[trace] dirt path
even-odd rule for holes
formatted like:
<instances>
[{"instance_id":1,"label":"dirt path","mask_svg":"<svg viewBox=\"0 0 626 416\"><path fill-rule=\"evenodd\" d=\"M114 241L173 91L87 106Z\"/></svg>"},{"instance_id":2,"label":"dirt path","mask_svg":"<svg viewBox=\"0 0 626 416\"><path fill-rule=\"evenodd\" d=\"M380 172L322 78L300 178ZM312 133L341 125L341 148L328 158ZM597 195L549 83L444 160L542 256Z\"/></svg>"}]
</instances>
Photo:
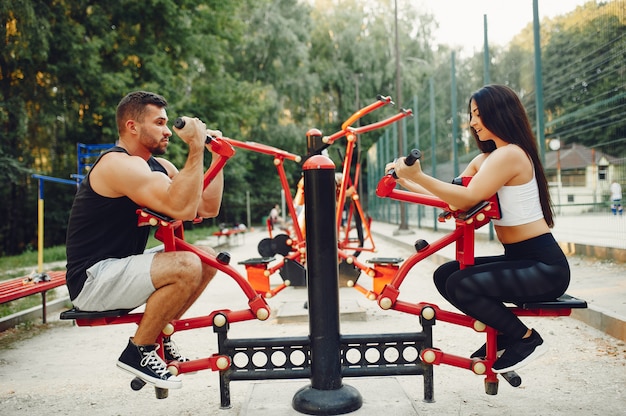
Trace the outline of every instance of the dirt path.
<instances>
[{"instance_id":1,"label":"dirt path","mask_svg":"<svg viewBox=\"0 0 626 416\"><path fill-rule=\"evenodd\" d=\"M115 367L116 360L135 328L131 325L96 327L77 327L68 322L50 323L44 330L29 332L30 337L0 343L0 408L3 415L95 415L231 415L276 416L297 414L291 407L291 398L304 381L231 382L232 409L219 410L219 391L217 374L207 371L185 376L182 390L170 391L169 399L157 400L151 388L135 392L129 388L130 377ZM380 397L381 378L344 379L345 383L359 385L364 398L364 405L355 415L379 414L376 405L384 400L389 414L406 415L626 415L626 344L570 318L533 318L526 321L537 328L549 346L548 354L519 371L523 381L522 387L514 388L501 381L498 395L490 396L484 393L483 378L461 369L444 366L435 367L435 403L422 403L423 381L419 376L393 377L397 390L387 397ZM417 317L390 311L384 311L351 288L341 288L341 301L358 302L365 312L365 320L341 322L342 333L392 333L419 330ZM219 275L190 312L190 316L198 316L220 308L238 309L245 304L245 299L234 283ZM234 324L229 335L233 338L283 337L309 334L307 321L277 324L275 317L266 322L251 321ZM467 329L439 322L434 328L435 346L458 355L468 355L484 341L484 337ZM430 302L448 308L432 287L430 278L434 265L425 262L403 287L403 298ZM176 333L176 342L187 356L206 357L216 351L216 336L210 328ZM289 288L268 301L275 312L290 302L303 302L306 298L306 289ZM253 256L249 234L247 243L230 250L234 263ZM380 252L398 253L398 249L381 241ZM262 387L271 393L259 399L255 393Z\"/></svg>"}]
</instances>

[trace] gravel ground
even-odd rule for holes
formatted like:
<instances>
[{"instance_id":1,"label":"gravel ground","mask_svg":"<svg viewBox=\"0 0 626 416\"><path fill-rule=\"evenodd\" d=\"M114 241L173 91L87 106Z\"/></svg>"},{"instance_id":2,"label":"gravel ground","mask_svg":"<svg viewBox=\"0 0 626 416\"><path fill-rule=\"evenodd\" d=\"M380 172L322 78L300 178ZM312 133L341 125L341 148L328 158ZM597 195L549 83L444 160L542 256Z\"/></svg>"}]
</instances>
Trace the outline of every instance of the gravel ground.
<instances>
[{"instance_id":1,"label":"gravel ground","mask_svg":"<svg viewBox=\"0 0 626 416\"><path fill-rule=\"evenodd\" d=\"M236 381L231 383L231 409L221 409L217 374L207 371L184 376L184 388L171 392L166 400L157 400L149 387L135 393L129 388L130 376L116 368L115 362L135 328L131 325L78 327L69 322L53 321L47 325L19 331L8 331L0 335L0 404L3 415L201 415L278 415L297 414L290 406L291 396L304 381ZM461 369L445 366L435 366L435 403L423 403L423 380L418 376L392 377L399 389L388 398L392 403L397 393L397 405L386 404L388 411L398 415L626 415L626 344L571 318L528 318L527 323L539 331L549 347L549 353L519 371L524 383L515 389L502 380L497 396L485 395L482 377ZM392 333L420 330L416 317L392 311L384 311L353 289L341 288L341 302L357 302L363 310L362 320L342 320L341 329L343 334ZM219 275L189 312L189 316L201 316L219 308L240 309L245 307L246 300L234 283L224 276ZM307 320L278 324L275 315L266 322L251 321L233 324L230 338L299 336L308 334ZM445 351L460 355L468 355L484 342L484 337L466 328L438 322L434 329L434 344ZM435 264L423 261L403 284L401 299L433 302L445 309L450 309L432 287L431 277ZM211 328L179 332L175 337L184 354L190 357L206 357L216 352L216 338ZM359 384L364 401L363 407L352 414L362 415L381 414L375 404L382 399L376 396L378 378L363 378L357 383L344 378L346 384ZM306 289L289 288L267 301L275 312L286 304L306 300ZM252 250L259 238L253 233L246 236L246 243L229 249L234 263L257 255ZM408 254L386 242L377 242L380 252L402 256ZM275 392L260 400L255 393L262 386Z\"/></svg>"}]
</instances>

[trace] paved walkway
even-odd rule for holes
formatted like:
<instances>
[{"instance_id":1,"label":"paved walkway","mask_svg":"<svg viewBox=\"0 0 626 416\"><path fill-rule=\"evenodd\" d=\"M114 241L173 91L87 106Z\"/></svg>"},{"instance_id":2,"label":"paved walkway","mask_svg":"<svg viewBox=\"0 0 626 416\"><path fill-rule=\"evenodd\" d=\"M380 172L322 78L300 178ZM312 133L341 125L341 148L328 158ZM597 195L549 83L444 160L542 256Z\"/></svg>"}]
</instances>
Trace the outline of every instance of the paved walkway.
<instances>
[{"instance_id":1,"label":"paved walkway","mask_svg":"<svg viewBox=\"0 0 626 416\"><path fill-rule=\"evenodd\" d=\"M134 330L134 325L115 325L90 328L72 326L70 322L52 320L44 332L0 348L0 407L6 416L35 416L52 414L109 416L114 415L159 415L290 416L298 414L290 405L295 393L302 387L310 385L308 380L236 381L231 383L231 409L220 409L218 376L210 371L201 371L194 375L184 375L184 388L170 392L168 400L157 400L149 387L134 393L129 387L130 376L115 368L115 362ZM623 342L574 318L528 318L526 322L539 330L550 349L546 355L519 371L524 383L516 389L501 381L498 396L485 395L482 377L465 370L447 366L435 366L435 403L423 403L423 379L419 376L401 376L342 378L344 383L357 389L363 398L363 406L350 415L366 416L384 414L407 416L434 414L449 416L550 414L555 415L623 414L626 407L626 347ZM618 266L608 261L572 256L570 260L574 271L570 293L589 301L590 310L610 309L607 314L625 316L624 264ZM344 287L340 291L340 304L356 306L357 313L341 315L341 334L393 334L420 330L415 316L392 311L385 311L353 289ZM309 333L307 311L301 310L301 320L280 321L281 312L295 305L301 309L307 298L306 289L290 287L269 300L273 315L267 322L249 321L232 324L230 338L254 338L305 336ZM432 242L442 234L422 229L410 234L396 234L397 225L373 222L374 239L380 251L362 257L408 257L412 252L415 239L422 238ZM189 312L189 316L202 316L219 309L241 309L246 299L230 278L219 274ZM435 345L444 351L466 356L484 342L484 335L439 321L433 331ZM430 282L436 263L429 260L415 268L403 284L403 295L414 301L430 301L448 309ZM177 343L185 355L194 358L206 357L216 352L216 337L210 327L175 333ZM242 237L238 245L222 249L231 253L232 264L245 273L239 262L258 255L256 245L266 234L262 228ZM498 244L479 237L477 255L498 249ZM272 276L272 285L280 282L279 276ZM580 219L575 222L583 229L584 221ZM441 258L448 254L442 249Z\"/></svg>"}]
</instances>

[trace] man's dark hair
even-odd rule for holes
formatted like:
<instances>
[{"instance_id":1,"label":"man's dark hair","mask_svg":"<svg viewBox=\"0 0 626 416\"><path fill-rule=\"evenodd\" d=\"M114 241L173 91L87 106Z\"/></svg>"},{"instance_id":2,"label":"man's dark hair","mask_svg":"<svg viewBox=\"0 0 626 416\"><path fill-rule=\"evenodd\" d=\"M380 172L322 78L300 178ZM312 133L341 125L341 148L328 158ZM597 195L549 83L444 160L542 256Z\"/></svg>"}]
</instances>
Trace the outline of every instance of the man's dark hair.
<instances>
[{"instance_id":1,"label":"man's dark hair","mask_svg":"<svg viewBox=\"0 0 626 416\"><path fill-rule=\"evenodd\" d=\"M154 93L143 91L137 91L127 94L119 103L116 112L116 121L119 135L124 130L126 121L130 119L136 120L140 122L143 121L146 105L154 105L160 108L164 108L167 107L167 102L163 96Z\"/></svg>"}]
</instances>

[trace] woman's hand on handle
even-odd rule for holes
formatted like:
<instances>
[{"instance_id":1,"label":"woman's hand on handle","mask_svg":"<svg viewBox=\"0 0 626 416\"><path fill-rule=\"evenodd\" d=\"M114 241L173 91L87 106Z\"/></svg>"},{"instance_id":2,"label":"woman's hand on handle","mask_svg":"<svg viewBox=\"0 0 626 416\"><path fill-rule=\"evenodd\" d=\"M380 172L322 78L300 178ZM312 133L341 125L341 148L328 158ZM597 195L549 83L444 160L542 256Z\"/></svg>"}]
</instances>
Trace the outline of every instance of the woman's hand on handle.
<instances>
[{"instance_id":1,"label":"woman's hand on handle","mask_svg":"<svg viewBox=\"0 0 626 416\"><path fill-rule=\"evenodd\" d=\"M401 157L395 161L394 174L396 178L401 179L409 180L414 182L419 183L418 178L422 174L421 163L417 160L411 165L407 165L405 157Z\"/></svg>"},{"instance_id":2,"label":"woman's hand on handle","mask_svg":"<svg viewBox=\"0 0 626 416\"><path fill-rule=\"evenodd\" d=\"M393 177L400 186L410 191L422 194L433 195L417 183L413 180L413 177L418 175L422 172L419 160L421 157L421 152L417 149L413 149L407 157L403 157L387 164L385 168L385 172ZM399 170L401 174L397 174Z\"/></svg>"},{"instance_id":3,"label":"woman's hand on handle","mask_svg":"<svg viewBox=\"0 0 626 416\"><path fill-rule=\"evenodd\" d=\"M417 149L413 149L407 157L402 157L397 159L393 162L386 164L385 172L390 175L397 179L401 179L406 178L410 179L410 174L412 171L412 166L416 166L417 172L414 173L418 174L421 173L421 167L419 161L421 157L421 152ZM398 171L405 169L404 174L398 174Z\"/></svg>"}]
</instances>

